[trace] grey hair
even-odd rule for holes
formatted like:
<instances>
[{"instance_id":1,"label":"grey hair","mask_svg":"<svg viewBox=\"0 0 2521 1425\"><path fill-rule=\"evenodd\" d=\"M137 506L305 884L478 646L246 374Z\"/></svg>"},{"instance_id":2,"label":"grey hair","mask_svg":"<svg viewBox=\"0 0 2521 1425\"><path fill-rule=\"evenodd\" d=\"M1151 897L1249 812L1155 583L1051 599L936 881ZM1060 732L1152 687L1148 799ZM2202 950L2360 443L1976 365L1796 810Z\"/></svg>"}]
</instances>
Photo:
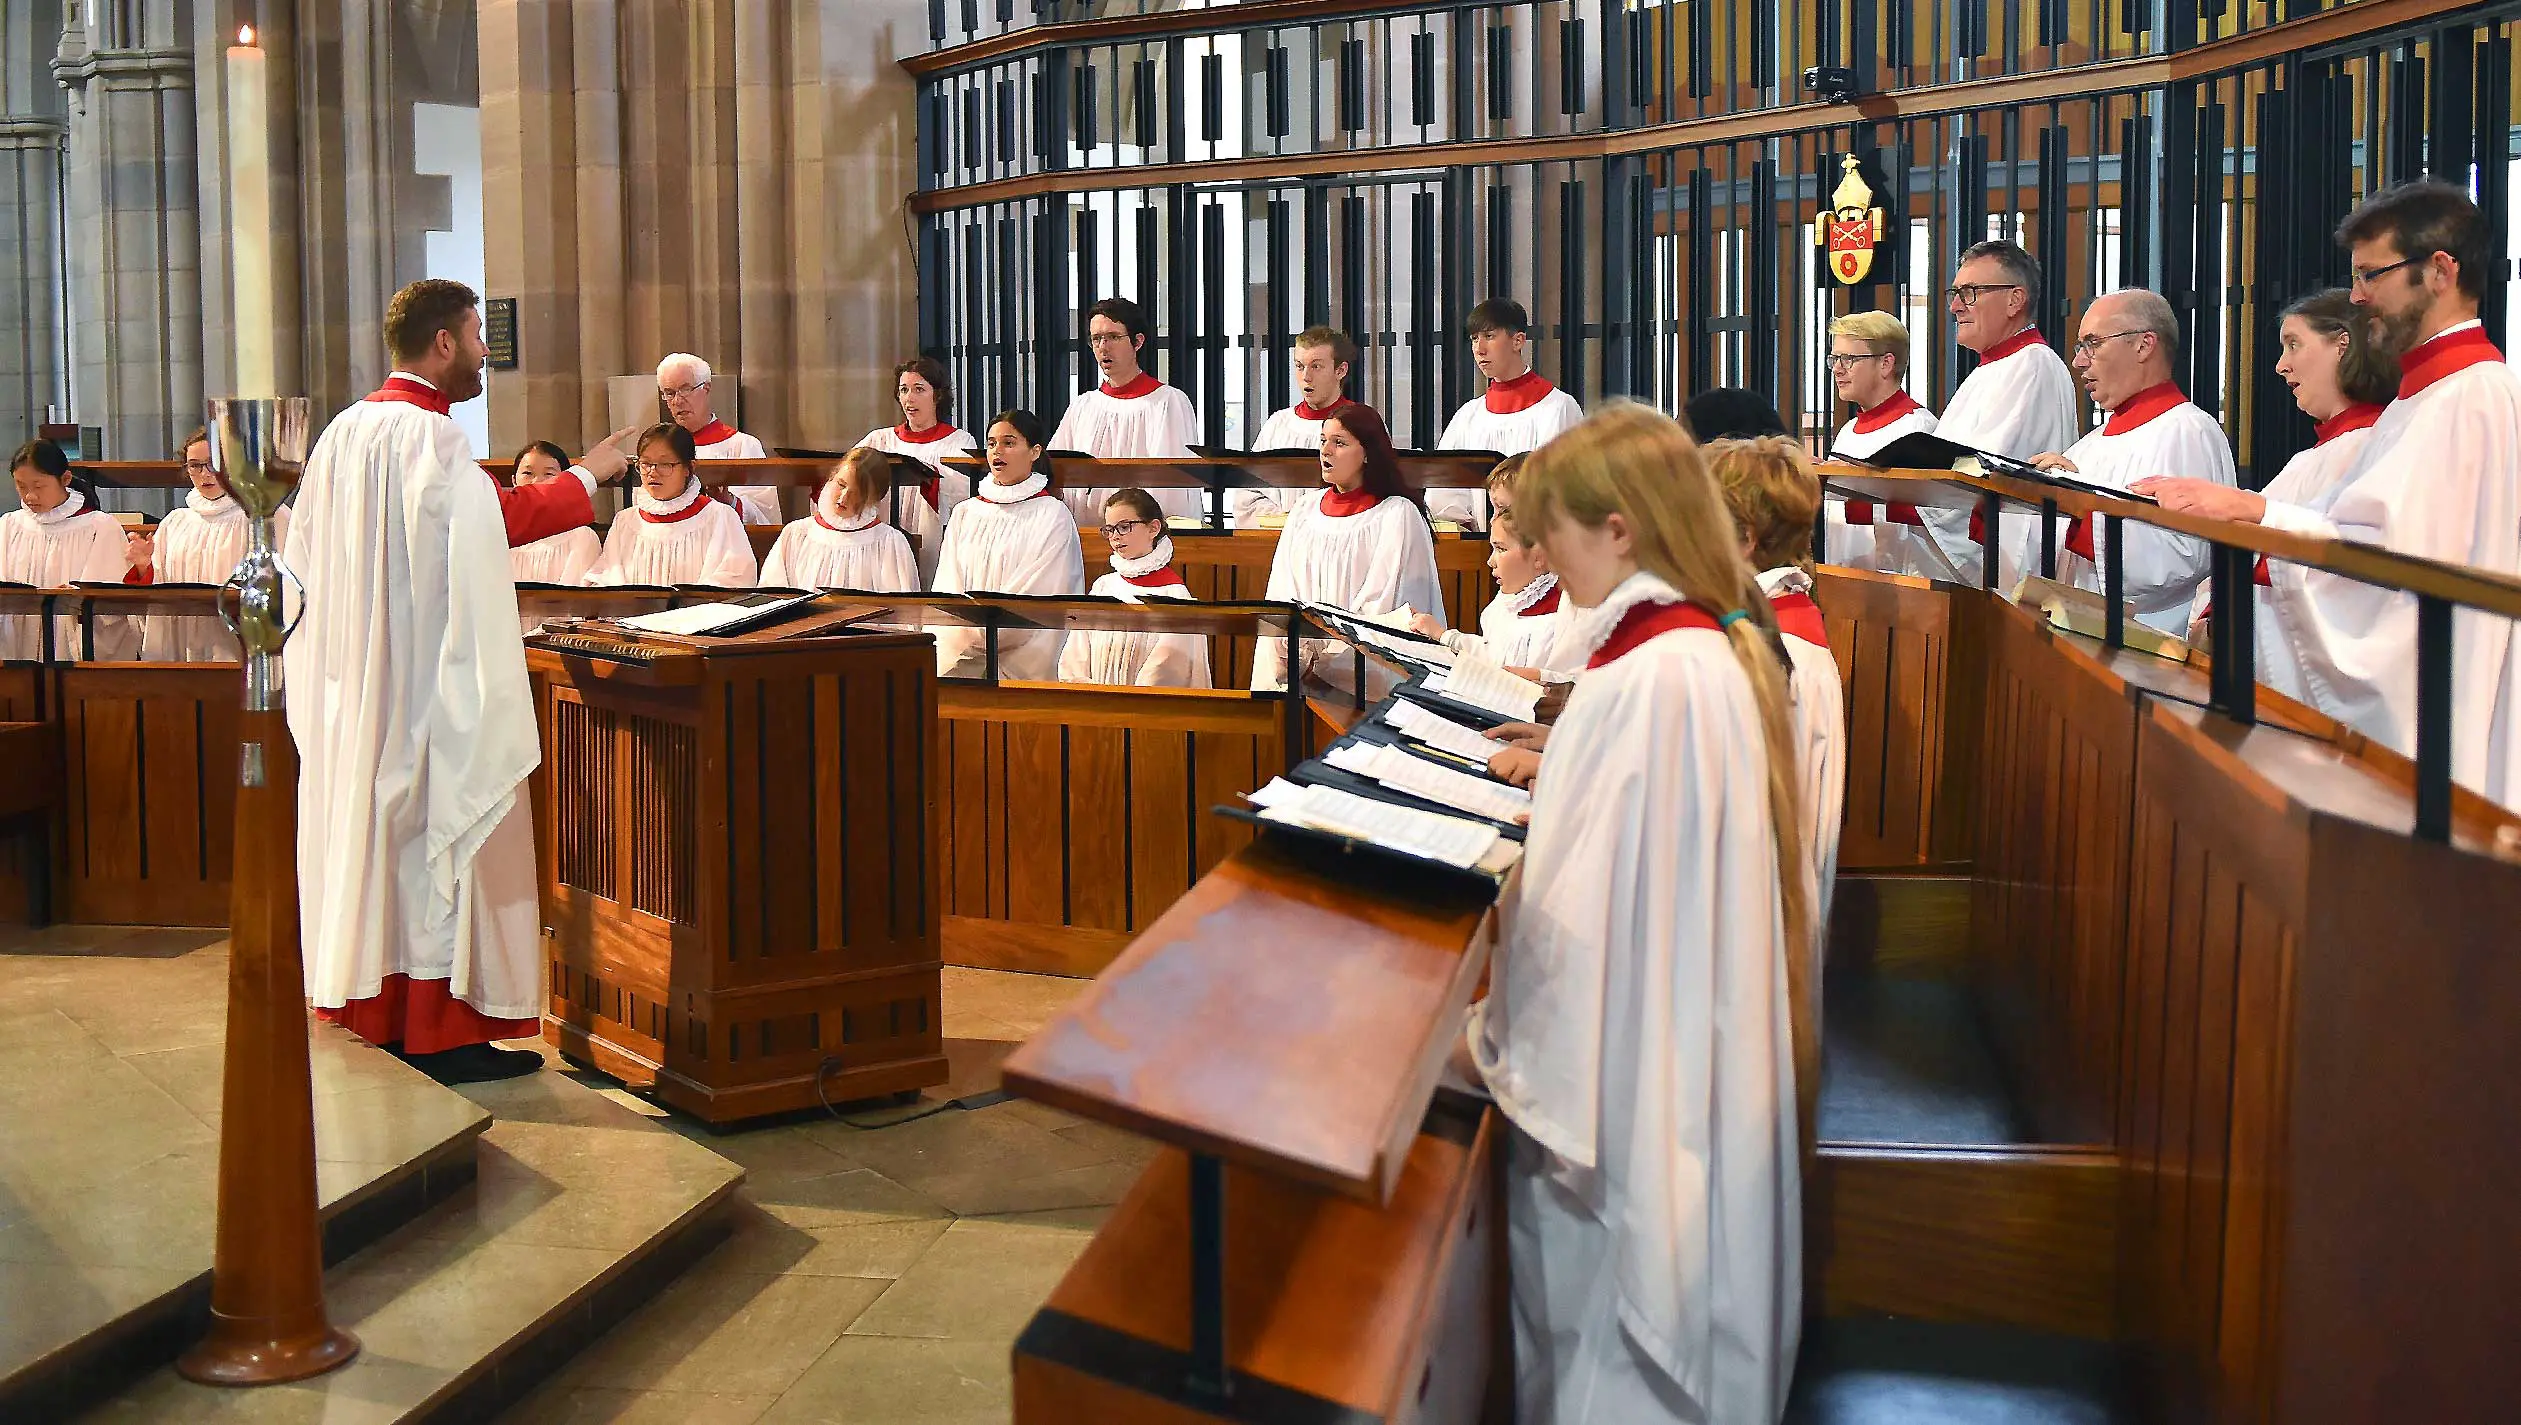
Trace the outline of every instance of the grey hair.
<instances>
[{"instance_id":1,"label":"grey hair","mask_svg":"<svg viewBox=\"0 0 2521 1425\"><path fill-rule=\"evenodd\" d=\"M1995 239L1973 244L1960 254L1959 266L1983 257L1995 261L2010 281L2019 284L2025 291L2026 312L2035 313L2039 307L2042 289L2042 275L2037 261L2020 245L2009 240Z\"/></svg>"},{"instance_id":2,"label":"grey hair","mask_svg":"<svg viewBox=\"0 0 2521 1425\"><path fill-rule=\"evenodd\" d=\"M2166 357L2176 357L2181 349L2181 330L2177 316L2169 301L2150 289L2131 288L2106 295L2123 302L2125 316L2134 324L2127 329L2150 332L2158 338Z\"/></svg>"},{"instance_id":3,"label":"grey hair","mask_svg":"<svg viewBox=\"0 0 2521 1425\"><path fill-rule=\"evenodd\" d=\"M659 363L656 373L657 378L662 384L675 369L686 369L693 372L693 385L709 385L712 379L712 372L707 362L696 355L678 352L667 356Z\"/></svg>"}]
</instances>

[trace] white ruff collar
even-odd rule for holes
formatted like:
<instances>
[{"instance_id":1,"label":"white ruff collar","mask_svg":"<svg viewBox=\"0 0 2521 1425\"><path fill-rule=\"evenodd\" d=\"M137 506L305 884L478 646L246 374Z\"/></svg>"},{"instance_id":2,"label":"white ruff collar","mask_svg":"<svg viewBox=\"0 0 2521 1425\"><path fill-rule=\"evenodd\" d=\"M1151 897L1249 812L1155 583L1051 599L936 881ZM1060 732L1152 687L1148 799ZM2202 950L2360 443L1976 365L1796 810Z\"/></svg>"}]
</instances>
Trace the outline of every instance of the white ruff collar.
<instances>
[{"instance_id":1,"label":"white ruff collar","mask_svg":"<svg viewBox=\"0 0 2521 1425\"><path fill-rule=\"evenodd\" d=\"M671 515L687 510L697 500L705 497L697 478L688 481L685 489L679 496L665 500L658 500L650 496L643 487L635 489L633 496L635 508L644 514Z\"/></svg>"},{"instance_id":2,"label":"white ruff collar","mask_svg":"<svg viewBox=\"0 0 2521 1425\"><path fill-rule=\"evenodd\" d=\"M1588 658L1604 644L1630 610L1641 604L1684 602L1683 596L1664 580L1649 572L1641 570L1626 579L1606 596L1601 604L1579 612L1575 617L1574 635L1579 651Z\"/></svg>"},{"instance_id":3,"label":"white ruff collar","mask_svg":"<svg viewBox=\"0 0 2521 1425\"><path fill-rule=\"evenodd\" d=\"M36 513L34 517L39 525L50 526L59 524L83 512L87 506L87 500L83 493L74 487L67 491L64 501L49 511Z\"/></svg>"},{"instance_id":4,"label":"white ruff collar","mask_svg":"<svg viewBox=\"0 0 2521 1425\"><path fill-rule=\"evenodd\" d=\"M231 496L207 497L197 487L186 495L186 504L195 514L207 520L225 520L244 516L241 507Z\"/></svg>"},{"instance_id":5,"label":"white ruff collar","mask_svg":"<svg viewBox=\"0 0 2521 1425\"><path fill-rule=\"evenodd\" d=\"M1810 593L1814 586L1813 577L1798 567L1790 565L1759 572L1757 577L1763 593L1773 600L1789 594Z\"/></svg>"},{"instance_id":6,"label":"white ruff collar","mask_svg":"<svg viewBox=\"0 0 2521 1425\"><path fill-rule=\"evenodd\" d=\"M1539 602L1558 586L1557 576L1553 573L1543 573L1535 578L1521 590L1508 596L1510 610L1519 615Z\"/></svg>"},{"instance_id":7,"label":"white ruff collar","mask_svg":"<svg viewBox=\"0 0 2521 1425\"><path fill-rule=\"evenodd\" d=\"M1141 577L1158 571L1172 562L1175 551L1168 535L1159 535L1150 553L1135 559L1113 554L1108 561L1113 571L1126 577Z\"/></svg>"},{"instance_id":8,"label":"white ruff collar","mask_svg":"<svg viewBox=\"0 0 2521 1425\"><path fill-rule=\"evenodd\" d=\"M1048 476L1036 471L1025 480L1013 485L1002 484L993 477L985 477L974 485L974 493L977 498L993 504L1008 505L1020 502L1042 493L1048 486Z\"/></svg>"}]
</instances>

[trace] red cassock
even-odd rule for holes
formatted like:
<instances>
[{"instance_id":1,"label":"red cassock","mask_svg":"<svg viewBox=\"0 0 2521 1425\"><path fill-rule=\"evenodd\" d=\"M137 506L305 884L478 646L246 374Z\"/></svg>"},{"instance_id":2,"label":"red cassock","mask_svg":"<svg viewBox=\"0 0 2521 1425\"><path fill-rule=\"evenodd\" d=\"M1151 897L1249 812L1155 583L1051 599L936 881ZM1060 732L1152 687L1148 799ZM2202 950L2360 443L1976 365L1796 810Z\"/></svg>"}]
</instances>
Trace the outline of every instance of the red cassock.
<instances>
[{"instance_id":1,"label":"red cassock","mask_svg":"<svg viewBox=\"0 0 2521 1425\"><path fill-rule=\"evenodd\" d=\"M498 490L509 547L515 548L592 523L592 504L583 481L573 475L528 486Z\"/></svg>"}]
</instances>

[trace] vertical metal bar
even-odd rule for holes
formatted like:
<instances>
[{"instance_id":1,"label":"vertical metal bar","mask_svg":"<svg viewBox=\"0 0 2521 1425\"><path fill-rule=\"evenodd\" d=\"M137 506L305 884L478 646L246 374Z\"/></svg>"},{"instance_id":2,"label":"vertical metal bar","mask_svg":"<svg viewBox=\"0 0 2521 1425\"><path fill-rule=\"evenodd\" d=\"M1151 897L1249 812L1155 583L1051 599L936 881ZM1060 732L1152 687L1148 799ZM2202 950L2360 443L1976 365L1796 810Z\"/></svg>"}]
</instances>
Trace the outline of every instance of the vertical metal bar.
<instances>
[{"instance_id":1,"label":"vertical metal bar","mask_svg":"<svg viewBox=\"0 0 2521 1425\"><path fill-rule=\"evenodd\" d=\"M1309 323L1301 313L1288 309L1292 299L1289 204L1284 196L1273 196L1266 202L1264 239L1267 286L1263 299L1267 313L1262 345L1268 370L1265 375L1266 405L1273 412L1290 404L1291 396L1289 364L1292 334Z\"/></svg>"},{"instance_id":2,"label":"vertical metal bar","mask_svg":"<svg viewBox=\"0 0 2521 1425\"><path fill-rule=\"evenodd\" d=\"M2124 612L2125 588L2122 543L2123 516L2111 514L2103 517L2104 545L2102 549L2104 573L2105 621L2104 646L2113 650L2124 646Z\"/></svg>"},{"instance_id":3,"label":"vertical metal bar","mask_svg":"<svg viewBox=\"0 0 2521 1425\"><path fill-rule=\"evenodd\" d=\"M1584 183L1579 180L1561 180L1558 237L1560 257L1558 309L1560 314L1561 339L1557 383L1579 402L1587 400L1590 388L1585 373L1585 291L1584 274L1585 230Z\"/></svg>"},{"instance_id":4,"label":"vertical metal bar","mask_svg":"<svg viewBox=\"0 0 2521 1425\"><path fill-rule=\"evenodd\" d=\"M1992 592L1998 588L2001 541L2001 498L1988 492L1980 497L1978 508L1984 540L1981 549L1982 589Z\"/></svg>"},{"instance_id":5,"label":"vertical metal bar","mask_svg":"<svg viewBox=\"0 0 2521 1425\"><path fill-rule=\"evenodd\" d=\"M2510 200L2512 67L2510 41L2492 31L2477 60L2476 104L2477 162L2475 170L2476 199L2481 212L2504 213ZM2486 332L2500 344L2507 345L2507 283L2488 280L2479 312ZM2486 270L2490 273L2509 272L2508 230L2504 224L2489 222Z\"/></svg>"},{"instance_id":6,"label":"vertical metal bar","mask_svg":"<svg viewBox=\"0 0 2521 1425\"><path fill-rule=\"evenodd\" d=\"M1443 329L1437 310L1437 194L1422 188L1411 195L1410 331L1405 339L1411 354L1409 365L1412 397L1410 415L1411 445L1418 448L1431 447L1441 429L1442 414L1437 403L1437 368Z\"/></svg>"},{"instance_id":7,"label":"vertical metal bar","mask_svg":"<svg viewBox=\"0 0 2521 1425\"><path fill-rule=\"evenodd\" d=\"M1189 1162L1191 1361L1190 1388L1214 1400L1231 1395L1232 1383L1226 1352L1225 1299L1224 1189L1221 1161L1208 1153L1193 1153Z\"/></svg>"},{"instance_id":8,"label":"vertical metal bar","mask_svg":"<svg viewBox=\"0 0 2521 1425\"><path fill-rule=\"evenodd\" d=\"M2058 511L2057 503L2053 497L2043 499L2041 505L2041 576L2053 580L2056 576L2057 560L2056 549L2057 543L2055 522Z\"/></svg>"},{"instance_id":9,"label":"vertical metal bar","mask_svg":"<svg viewBox=\"0 0 2521 1425\"><path fill-rule=\"evenodd\" d=\"M1206 276L1194 289L1201 306L1198 344L1201 357L1200 403L1205 444L1224 445L1225 391L1226 324L1225 215L1221 198L1199 204L1200 271Z\"/></svg>"},{"instance_id":10,"label":"vertical metal bar","mask_svg":"<svg viewBox=\"0 0 2521 1425\"><path fill-rule=\"evenodd\" d=\"M2438 597L2418 595L2415 832L2421 840L2448 841L2450 832L2452 780L2454 605Z\"/></svg>"},{"instance_id":11,"label":"vertical metal bar","mask_svg":"<svg viewBox=\"0 0 2521 1425\"><path fill-rule=\"evenodd\" d=\"M1305 254L1304 291L1302 323L1328 322L1331 318L1330 292L1331 250L1328 187L1316 185L1305 189L1303 250Z\"/></svg>"},{"instance_id":12,"label":"vertical metal bar","mask_svg":"<svg viewBox=\"0 0 2521 1425\"><path fill-rule=\"evenodd\" d=\"M1000 658L998 609L982 610L986 616L985 631L985 679L989 685L994 686L999 682Z\"/></svg>"},{"instance_id":13,"label":"vertical metal bar","mask_svg":"<svg viewBox=\"0 0 2521 1425\"><path fill-rule=\"evenodd\" d=\"M2255 624L2256 602L2254 586L2255 557L2249 550L2216 548L2221 562L2218 572L2231 589L2228 602L2220 589L2215 593L2214 618L2217 669L2229 668L2223 688L2223 711L2237 723L2255 723Z\"/></svg>"},{"instance_id":14,"label":"vertical metal bar","mask_svg":"<svg viewBox=\"0 0 2521 1425\"><path fill-rule=\"evenodd\" d=\"M2222 329L2219 309L2225 283L2223 221L2226 208L2224 154L2226 107L2220 102L2207 102L2198 113L2195 141L2194 250L2189 280L2173 300L2189 303L2190 330L2186 348L2189 368L2185 385L2193 402L2212 415L2222 415L2221 384Z\"/></svg>"}]
</instances>

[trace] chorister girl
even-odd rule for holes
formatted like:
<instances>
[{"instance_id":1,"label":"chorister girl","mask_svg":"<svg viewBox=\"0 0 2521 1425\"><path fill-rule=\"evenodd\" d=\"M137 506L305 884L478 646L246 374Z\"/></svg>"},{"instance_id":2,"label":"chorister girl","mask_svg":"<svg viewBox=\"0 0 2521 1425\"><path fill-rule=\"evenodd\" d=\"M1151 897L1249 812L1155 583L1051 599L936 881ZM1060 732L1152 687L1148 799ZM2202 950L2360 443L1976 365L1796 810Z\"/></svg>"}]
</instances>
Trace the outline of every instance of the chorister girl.
<instances>
[{"instance_id":1,"label":"chorister girl","mask_svg":"<svg viewBox=\"0 0 2521 1425\"><path fill-rule=\"evenodd\" d=\"M1059 681L1124 686L1167 686L1204 688L1211 687L1207 638L1203 635L1107 630L1078 630L1068 633L1059 666ZM1104 499L1102 531L1110 548L1112 572L1098 579L1089 592L1135 604L1151 599L1190 600L1194 597L1173 560L1174 551L1159 503L1144 489L1129 488L1116 491Z\"/></svg>"},{"instance_id":2,"label":"chorister girl","mask_svg":"<svg viewBox=\"0 0 2521 1425\"><path fill-rule=\"evenodd\" d=\"M757 583L757 564L741 518L733 505L709 497L694 474L696 452L690 433L671 423L659 423L642 434L638 444L638 484L632 508L617 517L584 581L590 585L666 586L684 584L750 589Z\"/></svg>"},{"instance_id":3,"label":"chorister girl","mask_svg":"<svg viewBox=\"0 0 2521 1425\"><path fill-rule=\"evenodd\" d=\"M1322 488L1298 500L1280 534L1266 590L1268 601L1328 604L1364 614L1392 613L1404 607L1442 621L1443 608L1431 530L1423 509L1403 487L1397 455L1381 417L1370 407L1352 403L1321 423ZM1264 637L1256 642L1253 681L1255 689L1283 688L1287 681L1283 640ZM1312 656L1317 645L1307 645L1304 654Z\"/></svg>"},{"instance_id":4,"label":"chorister girl","mask_svg":"<svg viewBox=\"0 0 2521 1425\"><path fill-rule=\"evenodd\" d=\"M512 575L517 582L573 586L581 584L601 553L601 539L590 526L582 526L510 548ZM571 462L563 448L550 441L534 441L515 455L513 483L518 488L540 484L566 475Z\"/></svg>"},{"instance_id":5,"label":"chorister girl","mask_svg":"<svg viewBox=\"0 0 2521 1425\"><path fill-rule=\"evenodd\" d=\"M903 419L897 424L872 430L857 443L859 448L912 457L932 471L924 487L901 491L900 525L915 541L922 585L932 582L941 554L943 529L955 511L971 494L971 480L963 473L943 467L947 457L974 455L977 446L971 433L958 429L944 418L952 399L952 388L944 364L923 354L896 365L896 401Z\"/></svg>"},{"instance_id":6,"label":"chorister girl","mask_svg":"<svg viewBox=\"0 0 2521 1425\"><path fill-rule=\"evenodd\" d=\"M182 445L183 469L191 485L183 504L160 521L153 541L152 583L223 585L234 573L246 550L251 522L214 471L207 431L195 430ZM153 661L231 661L241 656L239 646L216 615L195 617L155 614L140 621L141 658ZM275 539L284 539L291 513L285 506L275 515Z\"/></svg>"},{"instance_id":7,"label":"chorister girl","mask_svg":"<svg viewBox=\"0 0 2521 1425\"><path fill-rule=\"evenodd\" d=\"M11 461L11 474L22 508L0 517L0 582L61 589L75 582L121 583L130 567L125 531L114 517L97 509L81 478L74 481L67 458L56 444L40 439L21 445ZM41 618L31 615L0 616L0 655L14 660L41 657ZM65 616L55 620L55 659L75 659L82 651L76 618ZM125 630L121 619L98 618L98 654L111 657Z\"/></svg>"},{"instance_id":8,"label":"chorister girl","mask_svg":"<svg viewBox=\"0 0 2521 1425\"><path fill-rule=\"evenodd\" d=\"M1674 420L1624 404L1597 414L1533 453L1517 483L1514 518L1536 537L1581 616L1589 665L1552 730L1537 782L1520 876L1501 902L1490 993L1472 1015L1467 1056L1511 1126L1504 1175L1519 1421L1777 1422L1785 1405L1802 1313L1800 1167L1818 1056L1807 996L1810 901L1798 835L1798 753L1775 621L1695 445Z\"/></svg>"},{"instance_id":9,"label":"chorister girl","mask_svg":"<svg viewBox=\"0 0 2521 1425\"><path fill-rule=\"evenodd\" d=\"M987 429L984 450L989 472L948 526L933 587L937 592L1078 595L1084 587L1082 548L1075 519L1043 473L1047 435L1037 417L1025 410L1008 410L994 418ZM1061 637L1054 631L1000 634L998 674L1002 680L1051 681L1059 665ZM986 677L987 649L980 629L939 627L936 632L940 676Z\"/></svg>"},{"instance_id":10,"label":"chorister girl","mask_svg":"<svg viewBox=\"0 0 2521 1425\"><path fill-rule=\"evenodd\" d=\"M870 592L912 592L921 588L913 550L903 531L886 522L892 469L886 455L862 446L842 459L818 489L812 514L786 526L762 565L761 581L765 586L810 589L846 589Z\"/></svg>"},{"instance_id":11,"label":"chorister girl","mask_svg":"<svg viewBox=\"0 0 2521 1425\"><path fill-rule=\"evenodd\" d=\"M1438 617L1422 613L1413 620L1414 630L1438 638L1458 653L1476 647L1509 668L1531 676L1547 672L1552 649L1569 622L1556 577L1537 545L1510 518L1513 478L1525 457L1518 455L1501 462L1487 482L1491 511L1489 567L1500 591L1482 612L1479 632L1445 630Z\"/></svg>"}]
</instances>

